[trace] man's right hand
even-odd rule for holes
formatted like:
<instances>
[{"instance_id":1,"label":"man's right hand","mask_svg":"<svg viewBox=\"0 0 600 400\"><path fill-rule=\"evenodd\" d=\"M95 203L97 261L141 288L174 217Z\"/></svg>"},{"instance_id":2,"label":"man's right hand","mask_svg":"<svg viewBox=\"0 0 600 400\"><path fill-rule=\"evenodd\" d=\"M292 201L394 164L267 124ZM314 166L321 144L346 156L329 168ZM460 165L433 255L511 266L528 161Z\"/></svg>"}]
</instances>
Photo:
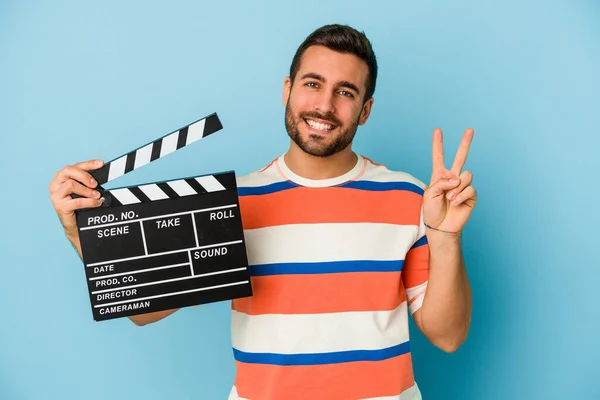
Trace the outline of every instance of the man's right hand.
<instances>
[{"instance_id":1,"label":"man's right hand","mask_svg":"<svg viewBox=\"0 0 600 400\"><path fill-rule=\"evenodd\" d=\"M49 186L50 198L65 231L66 236L76 248L81 256L81 252L76 221L75 210L85 208L92 208L101 206L103 202L98 191L93 190L98 184L92 176L86 171L99 169L104 163L100 160L89 160L91 161L81 162L71 166L67 166L55 174L54 178ZM71 198L72 193L83 197Z\"/></svg>"},{"instance_id":2,"label":"man's right hand","mask_svg":"<svg viewBox=\"0 0 600 400\"><path fill-rule=\"evenodd\" d=\"M92 176L86 171L99 169L103 166L103 162L99 160L89 160L91 161L81 162L72 166L67 166L55 174L54 178L49 186L50 198L61 222L65 231L66 236L76 249L82 258L82 254L76 222L75 210L86 208L100 207L104 201L100 198L100 193L94 189L98 184ZM141 326L155 322L168 316L179 309L167 310L131 316L127 317L137 325ZM76 194L83 197L72 198L70 194Z\"/></svg>"}]
</instances>

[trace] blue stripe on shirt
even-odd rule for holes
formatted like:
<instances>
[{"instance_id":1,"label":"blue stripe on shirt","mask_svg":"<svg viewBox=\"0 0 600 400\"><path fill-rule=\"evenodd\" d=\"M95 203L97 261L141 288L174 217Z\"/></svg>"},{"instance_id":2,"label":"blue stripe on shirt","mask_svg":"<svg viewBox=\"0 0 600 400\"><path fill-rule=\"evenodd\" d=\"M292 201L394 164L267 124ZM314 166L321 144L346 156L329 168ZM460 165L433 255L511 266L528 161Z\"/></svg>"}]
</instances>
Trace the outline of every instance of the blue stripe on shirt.
<instances>
[{"instance_id":1,"label":"blue stripe on shirt","mask_svg":"<svg viewBox=\"0 0 600 400\"><path fill-rule=\"evenodd\" d=\"M355 350L325 353L293 354L263 353L249 353L233 348L234 357L236 361L255 364L266 364L284 366L292 366L313 365L332 364L362 361L380 361L388 359L408 353L410 350L409 342L405 342L398 345L387 348L376 350Z\"/></svg>"},{"instance_id":2,"label":"blue stripe on shirt","mask_svg":"<svg viewBox=\"0 0 600 400\"><path fill-rule=\"evenodd\" d=\"M288 275L303 274L321 274L334 273L357 272L401 272L404 260L350 260L348 261L316 262L308 263L279 263L255 265L249 266L250 276Z\"/></svg>"},{"instance_id":3,"label":"blue stripe on shirt","mask_svg":"<svg viewBox=\"0 0 600 400\"><path fill-rule=\"evenodd\" d=\"M417 242L415 242L411 248L411 250L424 245L428 244L427 238L424 234L424 236L420 238Z\"/></svg>"},{"instance_id":4,"label":"blue stripe on shirt","mask_svg":"<svg viewBox=\"0 0 600 400\"><path fill-rule=\"evenodd\" d=\"M342 184L338 187L343 188L347 188L371 191L390 191L395 190L408 191L423 195L423 189L416 185L408 182L385 182L363 181L353 181ZM282 181L268 185L252 187L238 187L238 196L261 195L270 194L293 188L302 187L290 181Z\"/></svg>"},{"instance_id":5,"label":"blue stripe on shirt","mask_svg":"<svg viewBox=\"0 0 600 400\"><path fill-rule=\"evenodd\" d=\"M351 188L370 191L386 191L397 190L408 191L423 195L424 191L421 187L409 182L379 182L362 180L360 181L352 181L342 185L341 187L347 188Z\"/></svg>"}]
</instances>

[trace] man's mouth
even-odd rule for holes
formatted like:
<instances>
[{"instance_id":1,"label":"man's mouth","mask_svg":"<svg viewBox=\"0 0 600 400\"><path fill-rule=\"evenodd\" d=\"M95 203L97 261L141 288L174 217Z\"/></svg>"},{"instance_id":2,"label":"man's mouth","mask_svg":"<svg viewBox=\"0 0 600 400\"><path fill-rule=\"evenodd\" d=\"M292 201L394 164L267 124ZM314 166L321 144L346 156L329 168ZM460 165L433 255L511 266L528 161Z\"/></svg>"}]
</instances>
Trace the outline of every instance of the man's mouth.
<instances>
[{"instance_id":1,"label":"man's mouth","mask_svg":"<svg viewBox=\"0 0 600 400\"><path fill-rule=\"evenodd\" d=\"M336 125L330 124L328 123L318 122L308 118L304 118L304 121L312 128L319 131L326 132L330 131L336 128Z\"/></svg>"}]
</instances>

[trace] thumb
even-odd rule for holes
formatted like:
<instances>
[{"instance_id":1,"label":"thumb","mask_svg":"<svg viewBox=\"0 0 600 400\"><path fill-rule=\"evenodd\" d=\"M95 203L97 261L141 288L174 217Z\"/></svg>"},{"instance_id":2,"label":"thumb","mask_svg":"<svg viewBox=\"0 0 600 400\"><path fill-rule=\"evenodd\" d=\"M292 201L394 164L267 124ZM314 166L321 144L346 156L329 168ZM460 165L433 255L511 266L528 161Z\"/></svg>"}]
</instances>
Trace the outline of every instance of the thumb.
<instances>
[{"instance_id":1,"label":"thumb","mask_svg":"<svg viewBox=\"0 0 600 400\"><path fill-rule=\"evenodd\" d=\"M443 178L438 180L427 188L426 192L427 191L430 197L436 197L444 194L445 192L455 188L460 185L460 178Z\"/></svg>"},{"instance_id":2,"label":"thumb","mask_svg":"<svg viewBox=\"0 0 600 400\"><path fill-rule=\"evenodd\" d=\"M90 160L88 161L80 162L74 165L74 167L81 169L85 171L89 171L98 169L104 166L104 162L101 160Z\"/></svg>"}]
</instances>

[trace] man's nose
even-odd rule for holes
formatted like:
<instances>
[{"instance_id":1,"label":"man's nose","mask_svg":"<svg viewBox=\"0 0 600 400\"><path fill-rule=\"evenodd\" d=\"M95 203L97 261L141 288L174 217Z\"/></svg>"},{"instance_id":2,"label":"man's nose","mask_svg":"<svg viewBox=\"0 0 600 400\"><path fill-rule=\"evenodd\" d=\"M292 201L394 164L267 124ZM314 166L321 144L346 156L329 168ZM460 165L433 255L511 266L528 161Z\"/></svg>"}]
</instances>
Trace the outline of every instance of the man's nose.
<instances>
[{"instance_id":1,"label":"man's nose","mask_svg":"<svg viewBox=\"0 0 600 400\"><path fill-rule=\"evenodd\" d=\"M321 91L318 95L316 99L315 106L314 104L315 109L323 113L334 113L335 111L334 98L334 94L328 91Z\"/></svg>"}]
</instances>

